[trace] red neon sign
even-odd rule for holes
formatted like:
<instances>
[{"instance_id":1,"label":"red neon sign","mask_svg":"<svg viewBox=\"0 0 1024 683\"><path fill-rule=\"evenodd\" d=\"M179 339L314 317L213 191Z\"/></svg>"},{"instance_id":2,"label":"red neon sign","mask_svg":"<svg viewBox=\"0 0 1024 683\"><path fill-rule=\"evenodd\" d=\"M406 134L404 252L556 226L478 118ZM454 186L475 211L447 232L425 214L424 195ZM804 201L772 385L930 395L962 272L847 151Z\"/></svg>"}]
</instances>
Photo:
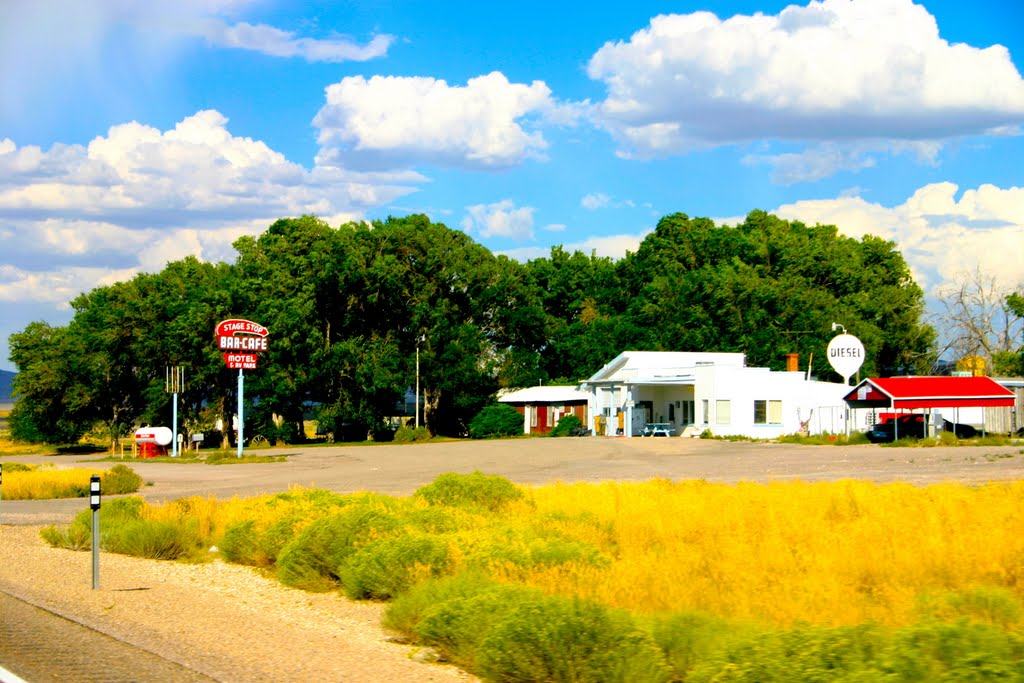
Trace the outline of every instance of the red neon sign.
<instances>
[{"instance_id":1,"label":"red neon sign","mask_svg":"<svg viewBox=\"0 0 1024 683\"><path fill-rule=\"evenodd\" d=\"M242 319L230 319L220 322L215 329L215 334L219 350L224 351L224 360L229 369L255 369L258 358L257 354L268 349L268 336L269 332L266 327L254 322Z\"/></svg>"}]
</instances>

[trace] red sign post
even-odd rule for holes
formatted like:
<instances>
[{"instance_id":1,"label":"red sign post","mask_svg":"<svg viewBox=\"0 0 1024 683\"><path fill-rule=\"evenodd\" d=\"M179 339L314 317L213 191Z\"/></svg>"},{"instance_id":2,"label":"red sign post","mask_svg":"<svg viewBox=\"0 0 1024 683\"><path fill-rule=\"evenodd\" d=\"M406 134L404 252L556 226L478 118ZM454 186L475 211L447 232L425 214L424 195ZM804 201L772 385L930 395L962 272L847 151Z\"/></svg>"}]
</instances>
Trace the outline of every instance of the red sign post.
<instances>
[{"instance_id":1,"label":"red sign post","mask_svg":"<svg viewBox=\"0 0 1024 683\"><path fill-rule=\"evenodd\" d=\"M264 326L247 320L239 319L228 319L218 324L215 329L218 348L226 353L223 354L226 366L230 369L238 369L238 420L237 450L238 458L242 457L244 437L243 402L244 388L243 373L244 369L257 369L258 353L268 350L267 339L269 332Z\"/></svg>"}]
</instances>

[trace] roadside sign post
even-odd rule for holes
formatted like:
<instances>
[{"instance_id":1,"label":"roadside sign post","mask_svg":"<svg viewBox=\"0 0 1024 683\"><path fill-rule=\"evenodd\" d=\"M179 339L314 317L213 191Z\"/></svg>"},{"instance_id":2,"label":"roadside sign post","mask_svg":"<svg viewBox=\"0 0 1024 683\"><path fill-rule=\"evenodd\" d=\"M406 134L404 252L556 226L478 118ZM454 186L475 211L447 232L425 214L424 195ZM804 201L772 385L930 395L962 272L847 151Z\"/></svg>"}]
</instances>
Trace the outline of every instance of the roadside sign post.
<instances>
[{"instance_id":1,"label":"roadside sign post","mask_svg":"<svg viewBox=\"0 0 1024 683\"><path fill-rule=\"evenodd\" d=\"M238 369L237 404L237 457L242 458L244 439L244 369L257 369L258 354L268 349L267 339L269 332L264 326L251 321L239 319L229 319L218 324L215 330L218 347L223 352L225 363L228 369Z\"/></svg>"},{"instance_id":2,"label":"roadside sign post","mask_svg":"<svg viewBox=\"0 0 1024 683\"><path fill-rule=\"evenodd\" d=\"M243 401L244 395L244 383L243 370L239 367L238 374L238 386L237 390L238 402L237 408L238 420L237 453L237 457L241 458L243 453L244 431Z\"/></svg>"},{"instance_id":3,"label":"roadside sign post","mask_svg":"<svg viewBox=\"0 0 1024 683\"><path fill-rule=\"evenodd\" d=\"M99 516L101 491L99 475L92 475L90 479L90 508L92 511L92 589L95 590L99 589L99 561L100 539Z\"/></svg>"}]
</instances>

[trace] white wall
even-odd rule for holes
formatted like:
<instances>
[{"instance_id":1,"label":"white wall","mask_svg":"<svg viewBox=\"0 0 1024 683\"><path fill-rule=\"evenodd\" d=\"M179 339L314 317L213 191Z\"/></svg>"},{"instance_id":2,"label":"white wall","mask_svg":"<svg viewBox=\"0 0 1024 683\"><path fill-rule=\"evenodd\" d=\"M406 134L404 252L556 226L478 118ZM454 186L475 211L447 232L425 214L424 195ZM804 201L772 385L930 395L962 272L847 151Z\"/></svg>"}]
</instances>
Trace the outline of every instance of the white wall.
<instances>
[{"instance_id":1,"label":"white wall","mask_svg":"<svg viewBox=\"0 0 1024 683\"><path fill-rule=\"evenodd\" d=\"M716 374L713 390L707 394L711 414L708 427L716 435L740 435L768 439L798 432L805 421L810 431L817 432L822 426L823 413L842 415L843 403L842 398L850 388L840 384L804 380L803 372L772 372L764 368L715 368ZM755 400L770 401L781 401L781 422L773 424L755 424ZM725 425L719 422L719 411L723 400L729 401L729 421ZM824 419L825 427L832 427L834 420ZM841 431L826 428L821 431Z\"/></svg>"},{"instance_id":2,"label":"white wall","mask_svg":"<svg viewBox=\"0 0 1024 683\"><path fill-rule=\"evenodd\" d=\"M694 418L692 422L700 430L707 429L719 436L743 435L762 440L799 432L804 422L811 433L841 433L845 431L845 405L841 398L850 390L845 385L805 380L802 372L772 372L765 368L707 366L693 369L694 385L631 385L628 393L623 384L610 391L604 387L594 387L592 393L592 414L602 414L606 407L609 416L605 435L616 435L617 423L617 409L626 407L627 398L632 398L634 407L632 424L626 426L626 433L639 434L644 422L640 402L649 401L653 404L652 421L668 422L668 402L694 401ZM755 400L768 401L781 401L781 421L773 424L755 424ZM682 432L682 407L676 409L673 425L677 434ZM704 401L707 401L708 419L704 420ZM727 401L729 415L726 421L724 406Z\"/></svg>"}]
</instances>

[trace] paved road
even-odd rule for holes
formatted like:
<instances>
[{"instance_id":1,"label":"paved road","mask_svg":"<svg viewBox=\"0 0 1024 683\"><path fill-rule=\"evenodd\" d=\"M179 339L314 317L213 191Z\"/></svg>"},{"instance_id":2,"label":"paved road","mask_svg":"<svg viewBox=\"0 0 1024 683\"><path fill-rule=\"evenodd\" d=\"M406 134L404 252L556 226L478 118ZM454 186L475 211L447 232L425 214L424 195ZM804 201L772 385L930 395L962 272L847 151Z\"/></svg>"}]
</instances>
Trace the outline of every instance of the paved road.
<instances>
[{"instance_id":1,"label":"paved road","mask_svg":"<svg viewBox=\"0 0 1024 683\"><path fill-rule=\"evenodd\" d=\"M252 453L289 455L285 462L227 465L132 462L130 466L152 485L139 491L148 501L157 502L193 495L205 495L222 498L280 492L297 485L346 492L368 490L406 496L445 472L500 474L518 483L536 485L554 482L641 481L659 477L674 479L701 479L717 482L792 480L814 481L853 478L882 482L903 481L920 484L951 480L970 482L1024 479L1024 449L1020 447L963 447L897 448L872 445L844 447L774 444L674 438L627 438L572 437L429 443L424 444L320 447L259 450ZM58 501L0 501L0 524L32 524L65 523L87 506L81 499ZM10 456L4 460L53 463L59 467L111 467L115 462L94 462L96 456Z\"/></svg>"},{"instance_id":2,"label":"paved road","mask_svg":"<svg viewBox=\"0 0 1024 683\"><path fill-rule=\"evenodd\" d=\"M4 593L0 591L0 661L6 669L25 681L36 683L71 681L82 683L128 683L134 681L172 681L184 683L212 681L212 679L146 651L132 646Z\"/></svg>"}]
</instances>

